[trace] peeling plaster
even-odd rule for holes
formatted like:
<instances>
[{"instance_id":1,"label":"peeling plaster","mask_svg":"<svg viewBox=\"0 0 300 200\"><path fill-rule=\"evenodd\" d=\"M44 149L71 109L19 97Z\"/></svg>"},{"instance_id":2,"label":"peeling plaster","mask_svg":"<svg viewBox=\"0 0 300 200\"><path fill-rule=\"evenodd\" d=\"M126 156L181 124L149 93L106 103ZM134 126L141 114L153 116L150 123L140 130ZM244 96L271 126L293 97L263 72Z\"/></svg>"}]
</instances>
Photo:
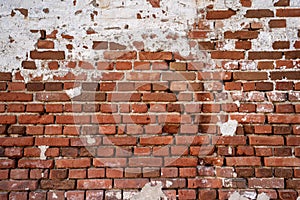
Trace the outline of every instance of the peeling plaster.
<instances>
[{"instance_id":1,"label":"peeling plaster","mask_svg":"<svg viewBox=\"0 0 300 200\"><path fill-rule=\"evenodd\" d=\"M81 95L81 87L75 87L77 88L73 88L65 91L66 93L71 99L77 96Z\"/></svg>"},{"instance_id":2,"label":"peeling plaster","mask_svg":"<svg viewBox=\"0 0 300 200\"><path fill-rule=\"evenodd\" d=\"M48 35L54 30L57 30L57 39L54 40L56 50L65 50L67 44L72 44L74 48L72 51L66 52L66 60L76 60L93 61L103 59L103 55L92 49L92 41L105 41L116 42L126 46L128 50L135 50L134 42L144 42L144 51L158 51L162 50L167 51L178 52L182 55L186 56L192 53L199 56L199 59L203 58L197 47L191 47L187 38L187 34L189 29L197 17L197 4L195 0L160 0L160 7L152 7L148 1L134 0L92 0L82 0L74 3L73 0L62 1L58 4L55 2L47 0L41 2L36 0L28 1L17 0L6 3L0 5L1 10L0 15L0 48L2 49L0 55L3 59L0 60L1 72L12 72L21 71L27 82L32 79L34 74L43 75L45 80L53 79L53 76L63 76L67 73L60 71L65 69L66 63L61 63L59 71L49 70L43 67L43 62L36 63L38 70L26 70L21 67L21 61L26 60L30 60L29 56L29 52L35 49L36 42L40 37L39 33L30 32L30 30L45 30ZM12 17L10 12L18 8L23 8L28 10L28 16L24 20L24 16L18 12ZM66 39L61 37L61 34L74 35L74 39ZM86 30L92 30L96 33L87 35ZM137 19L136 14L140 13L142 19ZM76 74L76 69L67 69ZM49 12L42 12L46 7ZM93 20L89 15L94 15ZM96 3L100 7L94 7ZM174 37L177 39L174 43Z\"/></svg>"},{"instance_id":3,"label":"peeling plaster","mask_svg":"<svg viewBox=\"0 0 300 200\"><path fill-rule=\"evenodd\" d=\"M54 199L58 199L58 195L57 197L56 193L53 192L52 195L53 200Z\"/></svg>"},{"instance_id":4,"label":"peeling plaster","mask_svg":"<svg viewBox=\"0 0 300 200\"><path fill-rule=\"evenodd\" d=\"M229 117L229 120L227 122L223 123L219 122L218 125L219 125L222 136L234 136L235 134L236 128L237 130L238 122L235 120L231 120Z\"/></svg>"},{"instance_id":5,"label":"peeling plaster","mask_svg":"<svg viewBox=\"0 0 300 200\"><path fill-rule=\"evenodd\" d=\"M267 194L263 193L262 193L258 195L257 200L270 200L270 198Z\"/></svg>"},{"instance_id":6,"label":"peeling plaster","mask_svg":"<svg viewBox=\"0 0 300 200\"><path fill-rule=\"evenodd\" d=\"M45 154L47 150L49 147L50 146L41 145L43 146L39 146L40 152L40 159L42 160L46 160L47 156Z\"/></svg>"},{"instance_id":7,"label":"peeling plaster","mask_svg":"<svg viewBox=\"0 0 300 200\"><path fill-rule=\"evenodd\" d=\"M255 200L253 199L260 200L270 200L270 198L267 194L263 193L262 193L258 195L257 194L256 192L249 192L247 191L242 194L238 193L240 192L235 191L235 192L231 194L228 200ZM256 197L257 195L257 199Z\"/></svg>"},{"instance_id":8,"label":"peeling plaster","mask_svg":"<svg viewBox=\"0 0 300 200\"><path fill-rule=\"evenodd\" d=\"M141 192L132 197L132 199L130 200L160 200L162 199L167 200L167 196L163 193L162 188L163 185L162 182L158 181L155 181L145 184L146 185L142 188Z\"/></svg>"}]
</instances>

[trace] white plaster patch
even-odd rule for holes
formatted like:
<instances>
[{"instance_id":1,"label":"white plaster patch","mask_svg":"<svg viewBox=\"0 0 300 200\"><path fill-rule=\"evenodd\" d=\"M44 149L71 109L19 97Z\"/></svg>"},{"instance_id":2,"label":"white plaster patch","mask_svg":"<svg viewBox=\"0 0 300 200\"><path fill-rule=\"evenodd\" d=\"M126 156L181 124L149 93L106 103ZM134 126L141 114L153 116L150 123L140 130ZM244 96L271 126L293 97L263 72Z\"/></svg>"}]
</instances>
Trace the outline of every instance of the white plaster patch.
<instances>
[{"instance_id":1,"label":"white plaster patch","mask_svg":"<svg viewBox=\"0 0 300 200\"><path fill-rule=\"evenodd\" d=\"M58 195L57 197L56 193L53 192L52 195L53 200L54 199L58 199Z\"/></svg>"},{"instance_id":2,"label":"white plaster patch","mask_svg":"<svg viewBox=\"0 0 300 200\"><path fill-rule=\"evenodd\" d=\"M299 197L295 200L300 200L300 195Z\"/></svg>"},{"instance_id":3,"label":"white plaster patch","mask_svg":"<svg viewBox=\"0 0 300 200\"><path fill-rule=\"evenodd\" d=\"M223 187L228 188L233 187L233 184L231 179L224 178L223 177L222 182Z\"/></svg>"},{"instance_id":4,"label":"white plaster patch","mask_svg":"<svg viewBox=\"0 0 300 200\"><path fill-rule=\"evenodd\" d=\"M156 181L154 182L156 183L152 182L148 183L142 188L141 192L132 197L132 199L130 200L160 200L162 199L167 200L167 196L163 193L162 188L163 185L162 182Z\"/></svg>"},{"instance_id":5,"label":"white plaster patch","mask_svg":"<svg viewBox=\"0 0 300 200\"><path fill-rule=\"evenodd\" d=\"M114 199L122 199L122 196L121 191L106 191L105 194L106 197L112 197Z\"/></svg>"},{"instance_id":6,"label":"white plaster patch","mask_svg":"<svg viewBox=\"0 0 300 200\"><path fill-rule=\"evenodd\" d=\"M249 192L247 191L242 194L238 193L240 192L235 191L235 192L231 194L228 200L250 200L254 199L259 200L270 200L270 197L264 193L259 194L258 197L256 192ZM257 198L255 197L257 196Z\"/></svg>"},{"instance_id":7,"label":"white plaster patch","mask_svg":"<svg viewBox=\"0 0 300 200\"><path fill-rule=\"evenodd\" d=\"M46 158L47 158L45 154L47 149L49 148L49 146L41 145L43 146L39 146L40 152L40 159L42 160L46 160Z\"/></svg>"},{"instance_id":8,"label":"white plaster patch","mask_svg":"<svg viewBox=\"0 0 300 200\"><path fill-rule=\"evenodd\" d=\"M236 130L238 125L238 122L235 120L231 120L230 117L228 121L224 123L220 123L219 121L218 125L219 125L222 136L234 136Z\"/></svg>"},{"instance_id":9,"label":"white plaster patch","mask_svg":"<svg viewBox=\"0 0 300 200\"><path fill-rule=\"evenodd\" d=\"M70 90L65 90L66 93L71 99L77 96L81 95L81 87L75 87L77 88L68 89Z\"/></svg>"},{"instance_id":10,"label":"white plaster patch","mask_svg":"<svg viewBox=\"0 0 300 200\"><path fill-rule=\"evenodd\" d=\"M232 155L233 151L232 147L228 147L228 154L231 155Z\"/></svg>"},{"instance_id":11,"label":"white plaster patch","mask_svg":"<svg viewBox=\"0 0 300 200\"><path fill-rule=\"evenodd\" d=\"M257 193L255 192L245 191L243 194L244 197L251 199L256 199Z\"/></svg>"},{"instance_id":12,"label":"white plaster patch","mask_svg":"<svg viewBox=\"0 0 300 200\"><path fill-rule=\"evenodd\" d=\"M270 198L266 193L262 193L257 196L257 200L270 200Z\"/></svg>"},{"instance_id":13,"label":"white plaster patch","mask_svg":"<svg viewBox=\"0 0 300 200\"><path fill-rule=\"evenodd\" d=\"M248 198L244 197L237 192L235 192L231 194L228 200L250 200Z\"/></svg>"},{"instance_id":14,"label":"white plaster patch","mask_svg":"<svg viewBox=\"0 0 300 200\"><path fill-rule=\"evenodd\" d=\"M91 145L96 143L96 139L91 137L92 136L88 136L86 137L87 139L87 143Z\"/></svg>"},{"instance_id":15,"label":"white plaster patch","mask_svg":"<svg viewBox=\"0 0 300 200\"><path fill-rule=\"evenodd\" d=\"M290 6L293 7L300 7L300 1L298 0L290 0Z\"/></svg>"},{"instance_id":16,"label":"white plaster patch","mask_svg":"<svg viewBox=\"0 0 300 200\"><path fill-rule=\"evenodd\" d=\"M36 49L36 43L40 37L39 33L30 32L30 30L45 30L46 34L50 34L53 30L57 30L57 39L55 39L55 50L65 50L67 44L70 44L70 40L62 38L60 34L65 34L74 36L71 42L73 47L72 51L65 51L67 60L84 61L95 61L103 58L102 52L92 50L93 41L105 41L116 42L126 46L127 50L137 50L132 42L144 42L144 51L167 51L178 52L182 55L186 56L191 53L202 58L203 54L199 53L199 48L190 46L187 36L187 32L197 17L198 1L192 0L160 0L160 8L153 8L149 2L145 0L82 0L78 1L68 0L58 2L44 1L28 1L16 0L0 4L0 49L1 47L0 55L2 58L0 61L1 71L12 72L21 71L26 81L32 80L34 74L41 74L45 80L52 79L54 75L63 76L66 74L61 74L61 68L58 70L50 70L42 67L42 63L36 63L38 70L25 70L20 67L23 60L30 60L29 52ZM28 9L28 15L26 18L17 12L11 17L11 11L17 8L21 8ZM86 35L87 30L93 30L95 34ZM50 11L46 13L43 11L46 7ZM138 12L143 19L137 19ZM79 69L69 69L73 73Z\"/></svg>"},{"instance_id":17,"label":"white plaster patch","mask_svg":"<svg viewBox=\"0 0 300 200\"><path fill-rule=\"evenodd\" d=\"M166 187L168 187L168 188L172 186L174 184L172 182L167 180L166 183Z\"/></svg>"}]
</instances>

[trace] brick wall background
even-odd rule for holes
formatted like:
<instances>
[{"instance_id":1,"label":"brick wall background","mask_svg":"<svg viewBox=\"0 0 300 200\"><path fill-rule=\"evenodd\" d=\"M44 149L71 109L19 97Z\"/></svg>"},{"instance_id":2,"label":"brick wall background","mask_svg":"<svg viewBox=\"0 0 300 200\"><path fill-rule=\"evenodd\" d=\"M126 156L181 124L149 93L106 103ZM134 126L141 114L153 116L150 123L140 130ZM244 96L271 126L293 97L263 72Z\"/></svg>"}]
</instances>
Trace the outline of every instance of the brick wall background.
<instances>
[{"instance_id":1,"label":"brick wall background","mask_svg":"<svg viewBox=\"0 0 300 200\"><path fill-rule=\"evenodd\" d=\"M50 1L26 1L0 2L1 51L0 70L0 199L32 199L45 200L66 199L70 200L127 199L190 199L213 200L256 199L260 200L273 199L296 200L300 191L300 115L300 0L185 0L138 0Z\"/></svg>"}]
</instances>

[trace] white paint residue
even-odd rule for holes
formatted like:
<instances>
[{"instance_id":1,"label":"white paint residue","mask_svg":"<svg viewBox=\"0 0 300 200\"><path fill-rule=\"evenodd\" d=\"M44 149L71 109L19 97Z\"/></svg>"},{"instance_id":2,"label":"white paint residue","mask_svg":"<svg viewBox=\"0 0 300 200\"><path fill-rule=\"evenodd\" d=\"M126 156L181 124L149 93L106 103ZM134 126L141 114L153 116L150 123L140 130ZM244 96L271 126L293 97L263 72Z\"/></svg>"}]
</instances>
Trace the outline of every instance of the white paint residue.
<instances>
[{"instance_id":1,"label":"white paint residue","mask_svg":"<svg viewBox=\"0 0 300 200\"><path fill-rule=\"evenodd\" d=\"M39 146L40 152L40 159L42 160L46 160L46 158L47 158L45 154L47 149L49 148L49 146L41 145L43 146Z\"/></svg>"},{"instance_id":2,"label":"white paint residue","mask_svg":"<svg viewBox=\"0 0 300 200\"><path fill-rule=\"evenodd\" d=\"M53 200L54 199L58 199L58 195L57 197L56 193L53 192L52 195Z\"/></svg>"},{"instance_id":3,"label":"white paint residue","mask_svg":"<svg viewBox=\"0 0 300 200\"><path fill-rule=\"evenodd\" d=\"M270 200L270 198L267 194L263 193L262 193L258 195L257 200Z\"/></svg>"},{"instance_id":4,"label":"white paint residue","mask_svg":"<svg viewBox=\"0 0 300 200\"><path fill-rule=\"evenodd\" d=\"M232 155L233 152L232 147L228 147L228 154L231 155Z\"/></svg>"},{"instance_id":5,"label":"white paint residue","mask_svg":"<svg viewBox=\"0 0 300 200\"><path fill-rule=\"evenodd\" d=\"M256 199L257 194L258 193L254 192L245 191L243 194L243 196L248 198L251 199Z\"/></svg>"},{"instance_id":6,"label":"white paint residue","mask_svg":"<svg viewBox=\"0 0 300 200\"><path fill-rule=\"evenodd\" d=\"M218 125L219 125L222 136L234 136L236 130L238 125L238 122L235 120L231 120L230 117L228 121L224 123L220 123L219 121Z\"/></svg>"},{"instance_id":7,"label":"white paint residue","mask_svg":"<svg viewBox=\"0 0 300 200\"><path fill-rule=\"evenodd\" d=\"M131 200L160 200L162 199L167 200L167 196L163 193L162 188L163 185L162 182L156 181L155 183L153 182L148 183L142 188L141 192L135 195Z\"/></svg>"},{"instance_id":8,"label":"white paint residue","mask_svg":"<svg viewBox=\"0 0 300 200\"><path fill-rule=\"evenodd\" d=\"M122 195L120 191L107 191L105 194L106 197L111 197L115 199L122 199Z\"/></svg>"},{"instance_id":9,"label":"white paint residue","mask_svg":"<svg viewBox=\"0 0 300 200\"><path fill-rule=\"evenodd\" d=\"M71 99L77 96L81 95L81 87L75 87L77 88L68 89L70 90L65 90L66 93Z\"/></svg>"},{"instance_id":10,"label":"white paint residue","mask_svg":"<svg viewBox=\"0 0 300 200\"><path fill-rule=\"evenodd\" d=\"M256 192L249 192L247 191L242 194L241 194L236 191L235 192L231 194L228 200L255 200L253 199L260 200L270 200L270 197L268 196L264 193L259 194L258 197ZM257 198L255 197L257 196Z\"/></svg>"},{"instance_id":11,"label":"white paint residue","mask_svg":"<svg viewBox=\"0 0 300 200\"><path fill-rule=\"evenodd\" d=\"M300 195L299 197L295 200L300 200Z\"/></svg>"},{"instance_id":12,"label":"white paint residue","mask_svg":"<svg viewBox=\"0 0 300 200\"><path fill-rule=\"evenodd\" d=\"M293 7L300 7L300 1L298 0L290 0L290 6Z\"/></svg>"},{"instance_id":13,"label":"white paint residue","mask_svg":"<svg viewBox=\"0 0 300 200\"><path fill-rule=\"evenodd\" d=\"M96 143L96 139L91 137L92 136L88 136L86 137L87 139L87 143L90 144L95 144Z\"/></svg>"},{"instance_id":14,"label":"white paint residue","mask_svg":"<svg viewBox=\"0 0 300 200\"><path fill-rule=\"evenodd\" d=\"M237 100L233 102L236 104L239 108L240 106L240 101Z\"/></svg>"},{"instance_id":15,"label":"white paint residue","mask_svg":"<svg viewBox=\"0 0 300 200\"><path fill-rule=\"evenodd\" d=\"M168 187L168 188L174 184L172 182L167 180L166 183L166 187Z\"/></svg>"},{"instance_id":16,"label":"white paint residue","mask_svg":"<svg viewBox=\"0 0 300 200\"><path fill-rule=\"evenodd\" d=\"M223 187L228 188L234 187L233 186L233 184L231 179L228 179L224 178L223 177L222 182Z\"/></svg>"},{"instance_id":17,"label":"white paint residue","mask_svg":"<svg viewBox=\"0 0 300 200\"><path fill-rule=\"evenodd\" d=\"M235 192L231 194L228 200L250 200L248 198L244 197L237 192Z\"/></svg>"}]
</instances>

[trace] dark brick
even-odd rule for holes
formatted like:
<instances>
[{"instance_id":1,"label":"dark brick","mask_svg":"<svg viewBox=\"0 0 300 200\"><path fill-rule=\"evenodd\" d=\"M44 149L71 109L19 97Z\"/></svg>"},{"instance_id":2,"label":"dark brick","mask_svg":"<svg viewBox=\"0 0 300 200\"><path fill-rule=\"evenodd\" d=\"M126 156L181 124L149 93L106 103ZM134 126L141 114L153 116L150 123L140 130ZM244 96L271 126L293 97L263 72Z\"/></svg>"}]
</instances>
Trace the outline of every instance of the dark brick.
<instances>
[{"instance_id":1,"label":"dark brick","mask_svg":"<svg viewBox=\"0 0 300 200\"><path fill-rule=\"evenodd\" d=\"M44 84L42 83L28 83L27 86L26 85L28 91L43 91L44 89Z\"/></svg>"},{"instance_id":2,"label":"dark brick","mask_svg":"<svg viewBox=\"0 0 300 200\"><path fill-rule=\"evenodd\" d=\"M11 81L12 79L12 74L11 73L1 72L0 73L0 81Z\"/></svg>"},{"instance_id":3,"label":"dark brick","mask_svg":"<svg viewBox=\"0 0 300 200\"><path fill-rule=\"evenodd\" d=\"M36 65L34 61L23 61L22 63L22 67L25 69L36 69Z\"/></svg>"},{"instance_id":4,"label":"dark brick","mask_svg":"<svg viewBox=\"0 0 300 200\"><path fill-rule=\"evenodd\" d=\"M54 82L50 83L49 81L49 83L45 83L45 90L48 91L59 91L63 90L63 83L58 83Z\"/></svg>"}]
</instances>

